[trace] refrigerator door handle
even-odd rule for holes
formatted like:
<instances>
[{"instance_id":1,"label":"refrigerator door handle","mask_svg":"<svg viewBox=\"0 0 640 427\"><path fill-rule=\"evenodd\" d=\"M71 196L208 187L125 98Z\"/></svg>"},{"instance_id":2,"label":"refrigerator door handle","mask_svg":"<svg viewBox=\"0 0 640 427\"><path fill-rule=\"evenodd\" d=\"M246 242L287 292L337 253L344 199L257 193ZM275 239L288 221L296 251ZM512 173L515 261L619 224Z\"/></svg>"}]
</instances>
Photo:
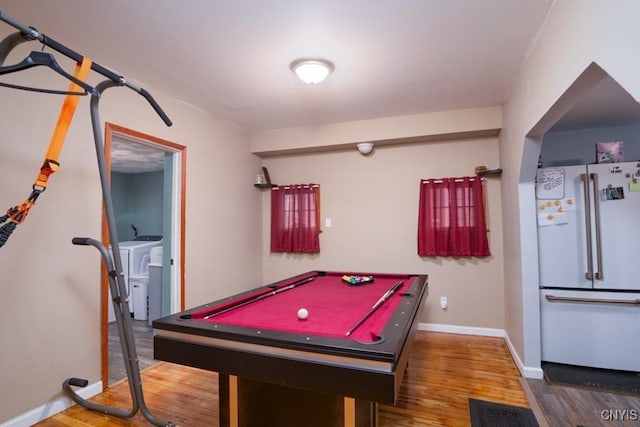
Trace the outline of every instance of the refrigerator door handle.
<instances>
[{"instance_id":1,"label":"refrigerator door handle","mask_svg":"<svg viewBox=\"0 0 640 427\"><path fill-rule=\"evenodd\" d=\"M602 253L601 244L600 221L599 199L598 188L598 173L590 173L590 178L593 182L593 199L595 221L594 219L595 226L595 240L596 248L597 270L595 273L595 279L600 280L604 280L603 270Z\"/></svg>"},{"instance_id":2,"label":"refrigerator door handle","mask_svg":"<svg viewBox=\"0 0 640 427\"><path fill-rule=\"evenodd\" d=\"M586 230L586 250L587 272L585 272L585 278L588 280L593 280L593 271L592 248L591 222L590 203L589 178L587 174L580 174L580 178L583 183L583 189L585 200L584 207Z\"/></svg>"},{"instance_id":3,"label":"refrigerator door handle","mask_svg":"<svg viewBox=\"0 0 640 427\"><path fill-rule=\"evenodd\" d=\"M640 306L640 299L616 299L594 298L570 297L557 296L550 294L545 295L545 299L550 302L560 302L583 303L606 304L631 305L636 306Z\"/></svg>"}]
</instances>

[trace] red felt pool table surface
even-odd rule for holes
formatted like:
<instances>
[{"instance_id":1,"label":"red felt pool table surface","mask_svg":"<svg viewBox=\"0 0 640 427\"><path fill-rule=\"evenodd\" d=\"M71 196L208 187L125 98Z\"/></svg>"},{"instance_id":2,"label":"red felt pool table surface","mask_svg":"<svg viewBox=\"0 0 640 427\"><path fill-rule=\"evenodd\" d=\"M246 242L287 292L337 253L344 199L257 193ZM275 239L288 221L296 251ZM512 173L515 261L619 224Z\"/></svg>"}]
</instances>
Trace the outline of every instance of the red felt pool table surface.
<instances>
[{"instance_id":1,"label":"red felt pool table surface","mask_svg":"<svg viewBox=\"0 0 640 427\"><path fill-rule=\"evenodd\" d=\"M265 418L282 427L314 426L376 426L378 403L395 404L409 359L409 354L418 324L418 314L428 293L428 275L311 271L159 319L154 320L154 358L165 361L219 372L219 425L246 427L261 424ZM374 276L374 283L352 286L342 282L342 275L357 275ZM373 312L373 307L398 281L403 284ZM305 307L309 312L308 320L298 320L297 311ZM347 337L345 333L358 323L358 328ZM301 409L294 413L291 408Z\"/></svg>"},{"instance_id":2,"label":"red felt pool table surface","mask_svg":"<svg viewBox=\"0 0 640 427\"><path fill-rule=\"evenodd\" d=\"M342 279L343 273L328 273L324 275L316 275L311 273L274 284L273 288L261 289L208 307L192 314L192 319L210 323L240 326L244 327L318 336L323 336L347 339L345 335L373 306L395 284L400 281L402 285L361 324L351 333L348 339L364 342L374 342L380 334L403 297L403 289L409 289L415 276L376 274L373 282L356 286L345 283ZM299 319L297 313L300 308L308 309L309 315L305 320ZM271 294L274 289L281 289L302 280L302 284L275 294ZM238 305L265 294L262 299L234 308L234 304Z\"/></svg>"}]
</instances>

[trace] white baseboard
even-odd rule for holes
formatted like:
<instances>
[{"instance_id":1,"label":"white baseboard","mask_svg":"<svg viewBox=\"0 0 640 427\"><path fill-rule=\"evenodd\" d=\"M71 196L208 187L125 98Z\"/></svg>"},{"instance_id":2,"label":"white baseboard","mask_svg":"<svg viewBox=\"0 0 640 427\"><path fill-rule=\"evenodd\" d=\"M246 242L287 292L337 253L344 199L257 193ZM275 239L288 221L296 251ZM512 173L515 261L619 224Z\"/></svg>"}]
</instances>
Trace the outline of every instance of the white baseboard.
<instances>
[{"instance_id":1,"label":"white baseboard","mask_svg":"<svg viewBox=\"0 0 640 427\"><path fill-rule=\"evenodd\" d=\"M541 368L528 367L524 365L522 361L509 338L508 334L505 334L505 340L511 354L522 376L528 378L539 379L543 379L543 372Z\"/></svg>"},{"instance_id":2,"label":"white baseboard","mask_svg":"<svg viewBox=\"0 0 640 427\"><path fill-rule=\"evenodd\" d=\"M495 337L504 338L510 353L516 365L522 376L529 378L539 379L543 379L543 373L541 368L528 367L524 365L520 357L505 330L501 329L472 327L452 325L439 324L419 323L418 330L425 331L459 334L473 335Z\"/></svg>"},{"instance_id":3,"label":"white baseboard","mask_svg":"<svg viewBox=\"0 0 640 427\"><path fill-rule=\"evenodd\" d=\"M68 408L76 404L68 397L61 392L48 402L40 406L7 421L0 423L0 427L27 427L39 422ZM88 399L102 392L103 391L102 380L76 391L83 399Z\"/></svg>"},{"instance_id":4,"label":"white baseboard","mask_svg":"<svg viewBox=\"0 0 640 427\"><path fill-rule=\"evenodd\" d=\"M424 331L437 332L456 334L475 335L505 338L505 331L501 329L473 327L441 324L419 323L418 330Z\"/></svg>"}]
</instances>

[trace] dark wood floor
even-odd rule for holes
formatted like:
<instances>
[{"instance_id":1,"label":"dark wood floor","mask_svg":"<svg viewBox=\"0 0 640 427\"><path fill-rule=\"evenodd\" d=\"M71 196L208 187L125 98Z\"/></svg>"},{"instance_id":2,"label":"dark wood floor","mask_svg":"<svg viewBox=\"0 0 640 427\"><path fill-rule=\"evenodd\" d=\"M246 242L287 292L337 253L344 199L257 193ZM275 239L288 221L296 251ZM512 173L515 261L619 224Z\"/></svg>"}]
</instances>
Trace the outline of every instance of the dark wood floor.
<instances>
[{"instance_id":1,"label":"dark wood floor","mask_svg":"<svg viewBox=\"0 0 640 427\"><path fill-rule=\"evenodd\" d=\"M146 321L132 319L134 337L140 370L146 369L158 362L153 357L153 340L152 329ZM109 386L123 379L127 376L116 322L109 323Z\"/></svg>"},{"instance_id":2,"label":"dark wood floor","mask_svg":"<svg viewBox=\"0 0 640 427\"><path fill-rule=\"evenodd\" d=\"M581 426L588 427L613 427L640 426L640 396L596 391L592 389L554 385L550 384L543 380L526 379L523 384L535 413L542 414L542 417L538 416L539 422L543 419L549 427Z\"/></svg>"}]
</instances>

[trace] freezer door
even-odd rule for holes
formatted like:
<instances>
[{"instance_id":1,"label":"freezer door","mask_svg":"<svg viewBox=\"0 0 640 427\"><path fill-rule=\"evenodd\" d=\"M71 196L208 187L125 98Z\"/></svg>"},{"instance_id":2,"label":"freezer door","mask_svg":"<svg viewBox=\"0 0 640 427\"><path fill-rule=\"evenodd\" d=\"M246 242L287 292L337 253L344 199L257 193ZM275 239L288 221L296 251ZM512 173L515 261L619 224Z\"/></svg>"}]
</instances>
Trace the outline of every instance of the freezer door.
<instances>
[{"instance_id":1,"label":"freezer door","mask_svg":"<svg viewBox=\"0 0 640 427\"><path fill-rule=\"evenodd\" d=\"M625 290L640 290L640 278L637 265L640 260L638 253L640 246L640 165L635 161L626 163L589 165L588 170L593 184L598 186L591 198L593 206L594 218L592 229L594 237L598 231L595 227L599 224L599 240L594 238L593 253L595 277L594 288L598 289ZM639 184L633 184L636 177Z\"/></svg>"},{"instance_id":2,"label":"freezer door","mask_svg":"<svg viewBox=\"0 0 640 427\"><path fill-rule=\"evenodd\" d=\"M640 321L640 293L563 290L542 289L540 293L541 323L541 353L543 361L600 368L634 371L640 371L640 329L638 325Z\"/></svg>"},{"instance_id":3,"label":"freezer door","mask_svg":"<svg viewBox=\"0 0 640 427\"><path fill-rule=\"evenodd\" d=\"M539 170L536 188L536 201L538 236L538 255L540 287L560 287L584 289L591 289L593 285L588 273L590 260L587 256L587 239L585 213L585 180L587 176L586 166L567 166L569 167L548 168ZM553 186L543 187L544 174Z\"/></svg>"}]
</instances>

